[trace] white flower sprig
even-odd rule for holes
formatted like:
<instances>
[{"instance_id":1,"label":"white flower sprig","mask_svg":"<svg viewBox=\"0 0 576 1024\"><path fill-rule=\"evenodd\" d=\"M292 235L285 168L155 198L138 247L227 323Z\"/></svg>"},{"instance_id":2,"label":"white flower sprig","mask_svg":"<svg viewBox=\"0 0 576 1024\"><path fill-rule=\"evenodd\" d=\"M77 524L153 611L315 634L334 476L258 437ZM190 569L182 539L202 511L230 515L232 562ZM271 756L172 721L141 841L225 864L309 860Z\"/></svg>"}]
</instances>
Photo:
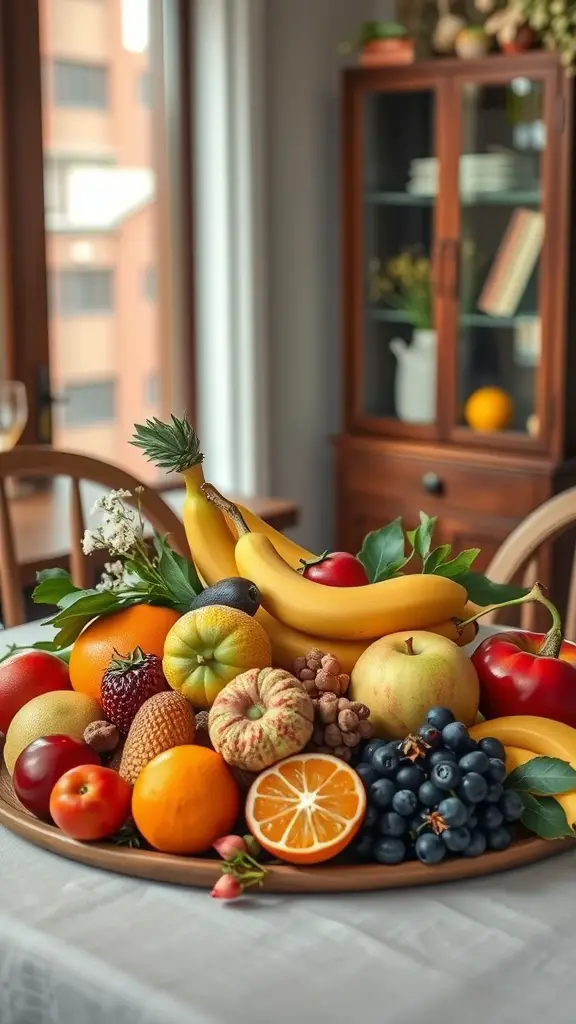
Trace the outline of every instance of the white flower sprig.
<instances>
[{"instance_id":1,"label":"white flower sprig","mask_svg":"<svg viewBox=\"0 0 576 1024\"><path fill-rule=\"evenodd\" d=\"M87 529L82 540L82 550L87 555L99 550L104 550L117 560L106 562L100 580L95 589L101 592L121 593L127 589L132 589L138 578L134 571L135 566L126 563L135 563L145 568L147 576L157 577L162 584L162 578L157 570L155 560L151 560L144 534L144 523L141 512L140 497L144 489L140 486L134 490L137 501L136 509L129 506L124 502L132 497L131 492L123 489L113 490L96 501L92 509L92 513L99 511L103 513L101 525L97 529L91 530Z\"/></svg>"}]
</instances>

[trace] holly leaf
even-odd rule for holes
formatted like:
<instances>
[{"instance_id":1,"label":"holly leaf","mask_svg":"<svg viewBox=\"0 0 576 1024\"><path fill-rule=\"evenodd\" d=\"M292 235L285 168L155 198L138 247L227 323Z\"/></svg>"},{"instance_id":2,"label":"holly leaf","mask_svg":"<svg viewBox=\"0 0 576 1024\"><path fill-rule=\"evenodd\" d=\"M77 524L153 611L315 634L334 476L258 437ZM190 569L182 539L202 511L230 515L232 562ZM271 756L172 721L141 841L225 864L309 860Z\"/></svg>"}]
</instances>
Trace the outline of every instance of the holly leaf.
<instances>
[{"instance_id":1,"label":"holly leaf","mask_svg":"<svg viewBox=\"0 0 576 1024\"><path fill-rule=\"evenodd\" d=\"M465 572L469 571L472 564L480 553L480 548L466 549L452 559L438 564L434 573L451 579L455 579Z\"/></svg>"},{"instance_id":2,"label":"holly leaf","mask_svg":"<svg viewBox=\"0 0 576 1024\"><path fill-rule=\"evenodd\" d=\"M429 555L433 533L437 522L437 517L431 517L421 510L419 513L420 520L420 524L415 530L407 531L406 535L416 554L423 560Z\"/></svg>"},{"instance_id":3,"label":"holly leaf","mask_svg":"<svg viewBox=\"0 0 576 1024\"><path fill-rule=\"evenodd\" d=\"M536 796L529 793L521 793L525 805L521 820L526 828L542 838L550 840L565 838L576 835L568 822L563 808L553 796Z\"/></svg>"},{"instance_id":4,"label":"holly leaf","mask_svg":"<svg viewBox=\"0 0 576 1024\"><path fill-rule=\"evenodd\" d=\"M452 578L467 590L469 601L482 607L494 604L496 605L504 602L525 596L529 593L529 589L509 584L500 584L491 581L480 573L465 571Z\"/></svg>"},{"instance_id":5,"label":"holly leaf","mask_svg":"<svg viewBox=\"0 0 576 1024\"><path fill-rule=\"evenodd\" d=\"M576 788L576 772L569 763L558 758L539 756L514 769L506 778L506 787L513 789L522 794L526 793L551 796L564 793Z\"/></svg>"},{"instance_id":6,"label":"holly leaf","mask_svg":"<svg viewBox=\"0 0 576 1024\"><path fill-rule=\"evenodd\" d=\"M42 604L59 605L62 599L73 593L82 593L82 591L74 585L68 572L63 569L48 569L37 573L37 584L31 597L36 604Z\"/></svg>"},{"instance_id":7,"label":"holly leaf","mask_svg":"<svg viewBox=\"0 0 576 1024\"><path fill-rule=\"evenodd\" d=\"M378 530L370 532L365 538L361 549L357 557L364 567L371 583L378 582L392 577L408 560L405 556L405 540L401 517L397 517L394 521Z\"/></svg>"},{"instance_id":8,"label":"holly leaf","mask_svg":"<svg viewBox=\"0 0 576 1024\"><path fill-rule=\"evenodd\" d=\"M423 567L423 573L428 574L436 573L439 566L446 561L451 552L451 544L444 544L432 550L424 560Z\"/></svg>"}]
</instances>

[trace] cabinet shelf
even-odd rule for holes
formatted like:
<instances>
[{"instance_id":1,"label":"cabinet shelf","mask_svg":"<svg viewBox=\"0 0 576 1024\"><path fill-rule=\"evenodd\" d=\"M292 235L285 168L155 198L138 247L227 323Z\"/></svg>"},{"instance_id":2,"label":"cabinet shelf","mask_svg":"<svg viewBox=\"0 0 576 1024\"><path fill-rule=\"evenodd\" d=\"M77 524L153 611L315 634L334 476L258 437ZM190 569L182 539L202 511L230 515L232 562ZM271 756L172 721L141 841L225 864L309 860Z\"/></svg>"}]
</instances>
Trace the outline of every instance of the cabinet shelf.
<instances>
[{"instance_id":1,"label":"cabinet shelf","mask_svg":"<svg viewBox=\"0 0 576 1024\"><path fill-rule=\"evenodd\" d=\"M539 206L541 202L541 190L520 190L468 193L460 195L460 203L464 206L508 205L515 206ZM437 200L437 195L419 195L404 191L368 191L365 197L367 204L377 206L401 206L424 207L432 206Z\"/></svg>"},{"instance_id":2,"label":"cabinet shelf","mask_svg":"<svg viewBox=\"0 0 576 1024\"><path fill-rule=\"evenodd\" d=\"M511 318L501 317L494 317L479 313L462 313L459 320L461 327L478 327L491 329L504 328L513 328L518 324L531 320L538 320L537 314L521 313ZM411 324L409 317L401 311L392 309L392 310L371 308L370 313L373 320L390 323L405 324Z\"/></svg>"}]
</instances>

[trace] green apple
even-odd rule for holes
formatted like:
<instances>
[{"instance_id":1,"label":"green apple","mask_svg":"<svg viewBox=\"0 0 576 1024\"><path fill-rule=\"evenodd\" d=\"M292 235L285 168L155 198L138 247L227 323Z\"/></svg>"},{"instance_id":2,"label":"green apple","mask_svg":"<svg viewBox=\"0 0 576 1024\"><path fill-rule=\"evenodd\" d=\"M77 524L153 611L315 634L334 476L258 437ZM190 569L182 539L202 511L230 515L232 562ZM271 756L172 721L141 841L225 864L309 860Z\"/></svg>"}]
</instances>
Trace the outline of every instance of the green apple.
<instances>
[{"instance_id":1,"label":"green apple","mask_svg":"<svg viewBox=\"0 0 576 1024\"><path fill-rule=\"evenodd\" d=\"M479 697L479 682L475 668L466 653L452 641L439 635L423 631L407 631L388 635L372 644L360 657L353 670L348 694L351 700L359 701L371 708L370 720L374 727L376 736L391 739L402 738L422 725L430 708L437 706L449 708L458 720L470 726L474 721L478 711Z\"/></svg>"}]
</instances>

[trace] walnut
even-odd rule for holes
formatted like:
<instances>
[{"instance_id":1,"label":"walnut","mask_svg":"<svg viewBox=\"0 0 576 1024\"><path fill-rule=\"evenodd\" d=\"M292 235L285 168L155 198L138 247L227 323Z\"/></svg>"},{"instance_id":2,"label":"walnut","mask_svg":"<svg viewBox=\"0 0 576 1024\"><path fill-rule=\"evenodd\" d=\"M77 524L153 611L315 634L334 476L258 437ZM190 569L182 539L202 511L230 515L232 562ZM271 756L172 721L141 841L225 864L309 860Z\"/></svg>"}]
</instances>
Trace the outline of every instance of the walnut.
<instances>
[{"instance_id":1,"label":"walnut","mask_svg":"<svg viewBox=\"0 0 576 1024\"><path fill-rule=\"evenodd\" d=\"M293 666L293 673L303 684L311 697L316 698L322 693L333 693L342 697L347 691L350 680L349 675L341 672L341 667L337 658L329 653L325 653L317 649L312 649L306 656L295 659Z\"/></svg>"},{"instance_id":2,"label":"walnut","mask_svg":"<svg viewBox=\"0 0 576 1024\"><path fill-rule=\"evenodd\" d=\"M98 753L110 753L116 750L120 741L120 733L116 726L104 720L100 720L91 723L87 726L84 732L83 737L85 743Z\"/></svg>"}]
</instances>

